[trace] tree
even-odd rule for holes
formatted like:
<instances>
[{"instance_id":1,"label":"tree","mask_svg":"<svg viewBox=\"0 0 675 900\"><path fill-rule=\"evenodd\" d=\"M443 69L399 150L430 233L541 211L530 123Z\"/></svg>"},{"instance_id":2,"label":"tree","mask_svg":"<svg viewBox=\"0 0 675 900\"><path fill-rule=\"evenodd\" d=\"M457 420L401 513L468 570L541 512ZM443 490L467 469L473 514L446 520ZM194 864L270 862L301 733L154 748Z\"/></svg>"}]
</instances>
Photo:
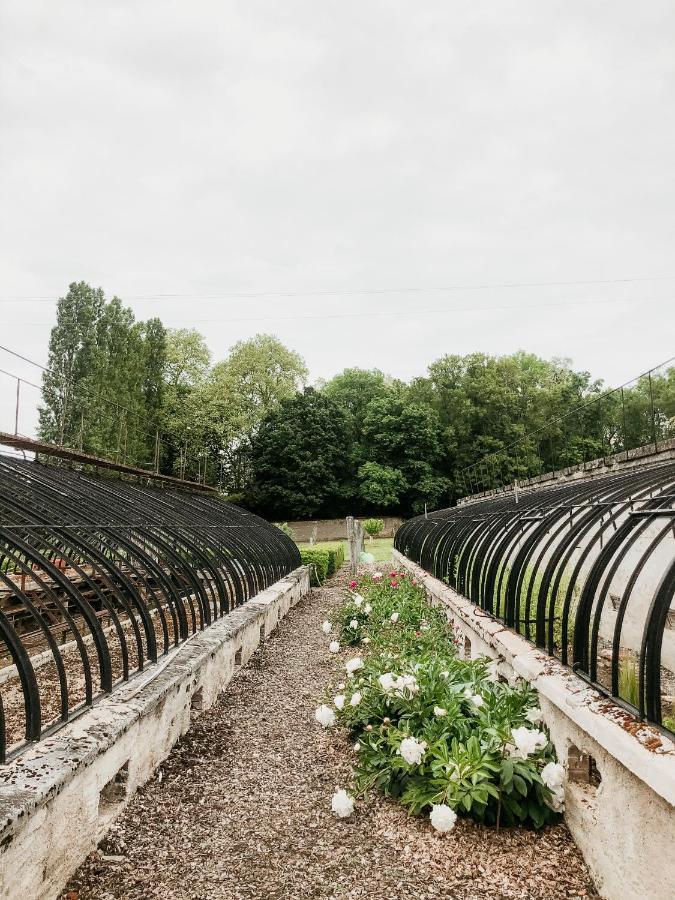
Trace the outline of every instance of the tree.
<instances>
[{"instance_id":1,"label":"tree","mask_svg":"<svg viewBox=\"0 0 675 900\"><path fill-rule=\"evenodd\" d=\"M409 486L400 470L373 462L367 462L358 469L359 487L359 495L368 507L377 510L386 510L393 509L399 506L401 496Z\"/></svg>"},{"instance_id":2,"label":"tree","mask_svg":"<svg viewBox=\"0 0 675 900\"><path fill-rule=\"evenodd\" d=\"M275 337L268 335L258 335L252 339L239 342L232 347L227 359L215 365L198 399L204 407L212 411L210 418L212 423L218 422L223 481L228 490L237 494L245 493L251 477L251 446L260 424L282 401L292 398L306 381L309 373L302 357L289 349Z\"/></svg>"},{"instance_id":3,"label":"tree","mask_svg":"<svg viewBox=\"0 0 675 900\"><path fill-rule=\"evenodd\" d=\"M167 385L174 389L194 387L206 378L211 362L211 353L202 335L195 329L170 329L166 335L165 370L164 378Z\"/></svg>"},{"instance_id":4,"label":"tree","mask_svg":"<svg viewBox=\"0 0 675 900\"><path fill-rule=\"evenodd\" d=\"M99 356L97 327L105 302L102 288L94 289L84 282L72 282L66 296L59 299L57 306L57 322L50 334L48 361L48 371L43 374L42 385L42 405L39 411L39 436L42 441L70 446L78 445L82 419L91 405L92 397L96 390L95 375Z\"/></svg>"},{"instance_id":5,"label":"tree","mask_svg":"<svg viewBox=\"0 0 675 900\"><path fill-rule=\"evenodd\" d=\"M284 400L264 418L253 442L252 461L253 483L249 493L249 501L254 508L271 519L280 520L311 517L339 508L344 482L350 469L348 447L349 421L344 411L327 397L311 388L307 388L291 399Z\"/></svg>"},{"instance_id":6,"label":"tree","mask_svg":"<svg viewBox=\"0 0 675 900\"><path fill-rule=\"evenodd\" d=\"M384 529L384 520L377 518L369 518L362 523L364 531L367 533L371 542L375 537L379 536Z\"/></svg>"},{"instance_id":7,"label":"tree","mask_svg":"<svg viewBox=\"0 0 675 900\"><path fill-rule=\"evenodd\" d=\"M215 366L211 376L214 390L219 391L236 402L247 420L246 430L250 433L254 431L267 413L283 400L294 396L307 380L308 370L301 356L285 347L278 339L270 335L256 335L253 339L238 342L231 348L227 359Z\"/></svg>"},{"instance_id":8,"label":"tree","mask_svg":"<svg viewBox=\"0 0 675 900\"><path fill-rule=\"evenodd\" d=\"M43 377L39 432L41 440L78 448L93 454L137 465L147 465L154 456L155 430L160 419L165 346L163 325L157 319L145 324L136 322L133 314L116 296L107 302L102 289L95 289L84 282L73 282L66 296L57 302L57 322L50 335L48 368Z\"/></svg>"}]
</instances>

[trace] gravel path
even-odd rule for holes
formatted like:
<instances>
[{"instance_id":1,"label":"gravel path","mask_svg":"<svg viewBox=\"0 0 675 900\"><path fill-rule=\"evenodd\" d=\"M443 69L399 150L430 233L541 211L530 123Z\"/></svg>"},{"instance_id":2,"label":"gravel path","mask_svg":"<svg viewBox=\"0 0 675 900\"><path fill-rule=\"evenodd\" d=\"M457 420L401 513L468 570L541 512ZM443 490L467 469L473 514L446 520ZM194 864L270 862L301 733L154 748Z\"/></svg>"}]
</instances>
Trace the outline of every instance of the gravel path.
<instances>
[{"instance_id":1,"label":"gravel path","mask_svg":"<svg viewBox=\"0 0 675 900\"><path fill-rule=\"evenodd\" d=\"M353 756L349 741L340 732L322 730L313 720L317 700L329 680L340 681L341 657L330 656L320 624L339 602L346 577L339 575L292 610L277 631L232 682L216 706L204 713L162 766L161 772L137 794L98 852L89 857L61 895L71 900L147 900L288 900L329 897L392 900L546 898L594 897L585 866L564 825L536 834L519 830L489 831L462 820L451 835L436 836L425 819L411 819L397 804L376 798L360 804L351 820L339 821L330 813L330 798L336 786L345 786Z\"/></svg>"}]
</instances>

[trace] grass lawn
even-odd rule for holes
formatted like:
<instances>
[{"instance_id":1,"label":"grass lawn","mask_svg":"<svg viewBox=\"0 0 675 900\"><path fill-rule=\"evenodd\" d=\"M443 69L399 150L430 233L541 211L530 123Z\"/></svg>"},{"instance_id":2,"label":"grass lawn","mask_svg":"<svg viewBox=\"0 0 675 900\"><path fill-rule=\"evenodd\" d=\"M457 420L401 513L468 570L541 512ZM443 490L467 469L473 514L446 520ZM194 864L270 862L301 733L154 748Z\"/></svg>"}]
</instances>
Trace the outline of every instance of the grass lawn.
<instances>
[{"instance_id":1,"label":"grass lawn","mask_svg":"<svg viewBox=\"0 0 675 900\"><path fill-rule=\"evenodd\" d=\"M369 553L373 554L376 562L389 562L391 558L391 552L393 548L394 538L379 538L371 541L366 537L365 544L365 551ZM349 559L349 551L347 541L334 541L330 542L318 542L314 545L317 549L334 547L343 542L345 550L345 558ZM307 549L310 547L309 543L297 543L301 549Z\"/></svg>"}]
</instances>

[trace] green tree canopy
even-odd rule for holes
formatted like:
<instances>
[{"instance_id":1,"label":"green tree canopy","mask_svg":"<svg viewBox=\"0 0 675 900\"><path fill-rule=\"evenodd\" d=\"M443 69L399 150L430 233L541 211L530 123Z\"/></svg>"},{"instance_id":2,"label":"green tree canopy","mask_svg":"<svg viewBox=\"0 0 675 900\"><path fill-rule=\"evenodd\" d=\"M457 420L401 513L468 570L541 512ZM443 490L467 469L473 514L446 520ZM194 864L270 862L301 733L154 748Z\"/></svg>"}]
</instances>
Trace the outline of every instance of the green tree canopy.
<instances>
[{"instance_id":1,"label":"green tree canopy","mask_svg":"<svg viewBox=\"0 0 675 900\"><path fill-rule=\"evenodd\" d=\"M291 519L312 517L331 512L340 507L342 488L350 470L349 447L349 423L347 415L338 404L312 388L308 388L291 399L284 400L263 419L254 442L252 460L254 479L251 497L256 509L273 519Z\"/></svg>"}]
</instances>

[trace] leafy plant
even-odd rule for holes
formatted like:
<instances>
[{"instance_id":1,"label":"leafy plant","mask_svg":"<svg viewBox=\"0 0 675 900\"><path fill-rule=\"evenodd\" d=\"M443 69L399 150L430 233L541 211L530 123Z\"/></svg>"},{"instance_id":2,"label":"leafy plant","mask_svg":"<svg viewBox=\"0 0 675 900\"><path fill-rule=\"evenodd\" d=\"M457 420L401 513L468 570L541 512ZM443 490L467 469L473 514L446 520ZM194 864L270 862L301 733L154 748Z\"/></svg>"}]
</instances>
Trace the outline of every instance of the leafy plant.
<instances>
[{"instance_id":1,"label":"leafy plant","mask_svg":"<svg viewBox=\"0 0 675 900\"><path fill-rule=\"evenodd\" d=\"M456 641L442 608L429 606L424 593L406 574L393 572L386 576L364 577L338 610L342 643L366 646L369 652L338 698L326 697L326 704L336 701L337 719L358 742L358 761L354 773L354 792L364 797L374 789L399 800L414 815L443 804L459 814L488 825L523 825L536 828L557 820L563 799L541 777L555 760L555 751L546 733L536 728L541 715L536 706L536 695L525 682L513 686L497 681L489 659L463 660L456 655Z\"/></svg>"},{"instance_id":2,"label":"leafy plant","mask_svg":"<svg viewBox=\"0 0 675 900\"><path fill-rule=\"evenodd\" d=\"M371 541L380 534L384 529L384 523L383 519L371 518L363 521L363 526L364 530L368 535Z\"/></svg>"}]
</instances>

